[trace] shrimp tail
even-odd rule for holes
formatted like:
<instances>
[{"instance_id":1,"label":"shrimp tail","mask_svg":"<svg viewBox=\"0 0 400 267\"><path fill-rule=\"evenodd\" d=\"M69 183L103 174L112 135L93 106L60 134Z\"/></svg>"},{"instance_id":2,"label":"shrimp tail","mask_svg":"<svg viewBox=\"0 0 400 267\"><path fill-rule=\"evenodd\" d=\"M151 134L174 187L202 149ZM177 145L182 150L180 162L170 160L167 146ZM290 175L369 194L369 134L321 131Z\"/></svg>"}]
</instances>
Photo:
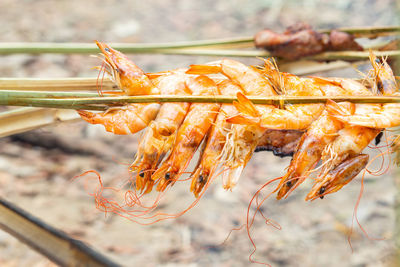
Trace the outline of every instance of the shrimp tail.
<instances>
[{"instance_id":1,"label":"shrimp tail","mask_svg":"<svg viewBox=\"0 0 400 267\"><path fill-rule=\"evenodd\" d=\"M82 117L81 118L88 122L92 124L96 124L99 118L98 117L95 113L83 110L77 110L78 114Z\"/></svg>"},{"instance_id":2,"label":"shrimp tail","mask_svg":"<svg viewBox=\"0 0 400 267\"><path fill-rule=\"evenodd\" d=\"M346 109L341 106L337 103L329 99L327 101L326 110L332 115L336 117L336 116L340 116L340 117L344 116L348 116L352 114Z\"/></svg>"},{"instance_id":3,"label":"shrimp tail","mask_svg":"<svg viewBox=\"0 0 400 267\"><path fill-rule=\"evenodd\" d=\"M238 91L237 96L238 101L234 101L233 104L238 111L240 113L227 119L228 124L229 123L238 124L245 124L249 125L258 124L260 123L260 114L256 107L255 106L243 93L239 92Z\"/></svg>"},{"instance_id":4,"label":"shrimp tail","mask_svg":"<svg viewBox=\"0 0 400 267\"><path fill-rule=\"evenodd\" d=\"M216 74L221 72L221 66L203 65L190 65L189 69L186 72L186 74L194 74L198 75L209 74Z\"/></svg>"}]
</instances>

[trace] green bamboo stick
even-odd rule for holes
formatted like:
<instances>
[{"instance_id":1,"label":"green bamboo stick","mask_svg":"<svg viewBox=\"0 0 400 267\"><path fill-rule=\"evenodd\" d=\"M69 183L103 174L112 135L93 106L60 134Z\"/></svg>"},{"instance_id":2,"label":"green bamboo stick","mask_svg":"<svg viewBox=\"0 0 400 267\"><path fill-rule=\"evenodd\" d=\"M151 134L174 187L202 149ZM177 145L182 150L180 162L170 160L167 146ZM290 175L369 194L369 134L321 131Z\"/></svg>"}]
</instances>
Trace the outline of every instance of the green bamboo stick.
<instances>
[{"instance_id":1,"label":"green bamboo stick","mask_svg":"<svg viewBox=\"0 0 400 267\"><path fill-rule=\"evenodd\" d=\"M92 97L96 97L100 95L98 93L82 92L64 92L42 91L33 91L11 90L1 90L0 93L0 99L3 98L54 98L67 98L65 97L72 98ZM113 96L110 94L104 94L104 96Z\"/></svg>"},{"instance_id":2,"label":"green bamboo stick","mask_svg":"<svg viewBox=\"0 0 400 267\"><path fill-rule=\"evenodd\" d=\"M317 60L326 61L335 60L339 60L350 61L357 60L368 59L370 54L369 51L340 51L336 52L326 52L316 55L304 58L304 59ZM393 50L391 51L373 51L374 54L378 57L399 57L400 55L400 50Z\"/></svg>"},{"instance_id":3,"label":"green bamboo stick","mask_svg":"<svg viewBox=\"0 0 400 267\"><path fill-rule=\"evenodd\" d=\"M254 47L254 37L246 36L244 37L240 37L220 39L169 43L155 43L139 44L117 43L111 43L110 45L114 48L124 53L152 53L175 54L190 54L195 52L194 50L190 53L185 49L203 48L204 49L208 48L227 47L233 48L236 47ZM52 53L65 54L69 53L84 54L97 53L98 49L96 45L88 43L0 43L0 54L4 54L27 53L31 54ZM353 34L357 37L373 37L380 36L395 35L400 33L400 26L386 26L384 27L343 28L336 29L341 31ZM328 33L332 30L322 30L319 32ZM200 52L201 54L205 52Z\"/></svg>"},{"instance_id":4,"label":"green bamboo stick","mask_svg":"<svg viewBox=\"0 0 400 267\"><path fill-rule=\"evenodd\" d=\"M100 85L103 90L112 90L118 87L108 77L104 77L100 82L97 77L91 77L89 78L52 78L48 79L44 78L0 78L0 90L22 90L26 91L30 90L34 91L41 90L62 91L77 90L81 91L92 90L97 90Z\"/></svg>"},{"instance_id":5,"label":"green bamboo stick","mask_svg":"<svg viewBox=\"0 0 400 267\"><path fill-rule=\"evenodd\" d=\"M400 33L400 26L384 26L380 27L373 27L345 28L339 28L335 30L337 30L348 33L354 35L354 37L358 38L359 37L366 37L370 38L372 37L383 36L396 35ZM329 29L325 29L327 30L320 30L321 33L329 33L333 30Z\"/></svg>"},{"instance_id":6,"label":"green bamboo stick","mask_svg":"<svg viewBox=\"0 0 400 267\"><path fill-rule=\"evenodd\" d=\"M173 95L157 96L131 96L109 97L75 98L34 98L18 97L0 94L0 105L20 106L41 107L51 108L70 109L105 110L110 105L125 105L128 103L148 103L181 102L204 103L231 103L237 99L236 97L222 96L177 96ZM274 105L282 107L288 104L301 104L324 103L328 100L332 100L338 102L367 103L400 103L400 97L374 96L366 96L361 97L357 96L339 96L331 97L321 96L316 97L311 96L305 97L283 96L273 96L269 97L248 97L255 104L263 104Z\"/></svg>"}]
</instances>

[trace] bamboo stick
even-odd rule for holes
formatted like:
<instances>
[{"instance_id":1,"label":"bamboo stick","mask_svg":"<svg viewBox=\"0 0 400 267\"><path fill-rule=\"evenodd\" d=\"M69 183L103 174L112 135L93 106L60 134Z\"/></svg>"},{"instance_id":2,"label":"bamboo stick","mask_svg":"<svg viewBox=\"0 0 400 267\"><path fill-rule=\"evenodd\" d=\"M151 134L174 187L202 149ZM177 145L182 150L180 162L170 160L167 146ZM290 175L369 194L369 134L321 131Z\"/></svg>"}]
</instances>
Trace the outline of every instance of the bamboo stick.
<instances>
[{"instance_id":1,"label":"bamboo stick","mask_svg":"<svg viewBox=\"0 0 400 267\"><path fill-rule=\"evenodd\" d=\"M56 123L60 122L73 121L78 121L80 118L78 114L73 110L57 109L35 108L25 107L4 112L0 113L0 138L11 135L20 133Z\"/></svg>"},{"instance_id":2,"label":"bamboo stick","mask_svg":"<svg viewBox=\"0 0 400 267\"><path fill-rule=\"evenodd\" d=\"M359 37L372 38L380 36L384 36L397 35L400 33L400 26L383 26L381 27L363 27L355 28L351 27L345 28L340 28L336 29L336 30L348 33L353 35L354 37L359 38ZM321 33L330 33L331 29L327 29L325 30L320 30Z\"/></svg>"},{"instance_id":3,"label":"bamboo stick","mask_svg":"<svg viewBox=\"0 0 400 267\"><path fill-rule=\"evenodd\" d=\"M304 58L306 59L323 61L338 60L351 61L356 60L369 59L369 51L340 51L336 52L326 52L316 55ZM371 51L378 57L399 57L400 55L400 50L394 50L390 51Z\"/></svg>"},{"instance_id":4,"label":"bamboo stick","mask_svg":"<svg viewBox=\"0 0 400 267\"><path fill-rule=\"evenodd\" d=\"M33 91L11 90L1 90L0 93L0 99L3 98L11 98L15 97L24 98L55 98L53 99L60 98L66 98L64 97L72 98L93 97L98 97L99 95L98 93L84 92L66 92L54 91L56 92L50 91ZM112 96L112 94L102 94L105 96Z\"/></svg>"},{"instance_id":5,"label":"bamboo stick","mask_svg":"<svg viewBox=\"0 0 400 267\"><path fill-rule=\"evenodd\" d=\"M73 239L62 232L45 223L37 218L3 199L0 199L0 228L7 232L19 240L60 266L120 266L104 256L100 254L80 241Z\"/></svg>"},{"instance_id":6,"label":"bamboo stick","mask_svg":"<svg viewBox=\"0 0 400 267\"><path fill-rule=\"evenodd\" d=\"M224 47L235 48L254 47L252 36L246 36L244 37L238 37L212 40L190 41L186 42L166 43L129 44L121 43L115 43L109 44L114 48L124 53L162 53L171 54L175 53L182 54L186 54L189 52L184 50L188 48L213 48ZM92 53L97 53L98 51L97 47L93 44L87 43L0 43L0 54L4 54L27 53L31 54L52 53L62 53L60 54L73 53L85 54ZM366 37L370 38L380 36L396 35L400 33L400 26L385 26L383 27L372 27L350 28L339 28L338 30L352 34L356 37ZM321 30L322 33L328 33L332 30Z\"/></svg>"},{"instance_id":7,"label":"bamboo stick","mask_svg":"<svg viewBox=\"0 0 400 267\"><path fill-rule=\"evenodd\" d=\"M177 102L208 103L231 103L237 99L236 97L224 96L187 96L165 95L161 96L157 95L147 96L130 96L108 97L74 98L43 98L35 97L31 98L14 96L9 93L3 95L0 91L0 105L19 106L40 107L68 109L106 110L109 105L124 105L128 103ZM274 105L282 107L288 104L301 104L324 103L328 100L332 100L338 102L367 103L400 103L400 97L396 96L336 96L332 97L322 96L310 96L304 97L286 96L259 97L248 97L255 104L263 104Z\"/></svg>"},{"instance_id":8,"label":"bamboo stick","mask_svg":"<svg viewBox=\"0 0 400 267\"><path fill-rule=\"evenodd\" d=\"M49 79L37 78L0 78L0 90L20 90L27 91L34 90L32 91L39 90L64 91L69 90L89 91L96 90L101 85L103 90L111 90L117 88L116 84L106 77L99 83L97 78L93 77L94 78L53 78Z\"/></svg>"}]
</instances>

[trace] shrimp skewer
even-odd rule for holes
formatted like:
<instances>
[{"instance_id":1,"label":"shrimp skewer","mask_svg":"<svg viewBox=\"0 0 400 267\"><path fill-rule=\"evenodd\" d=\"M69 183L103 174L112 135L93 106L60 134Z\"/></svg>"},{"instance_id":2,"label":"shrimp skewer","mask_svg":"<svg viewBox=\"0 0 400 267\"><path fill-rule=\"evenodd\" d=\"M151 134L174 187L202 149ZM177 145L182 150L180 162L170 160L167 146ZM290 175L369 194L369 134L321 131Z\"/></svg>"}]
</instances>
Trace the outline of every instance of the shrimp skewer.
<instances>
[{"instance_id":1,"label":"shrimp skewer","mask_svg":"<svg viewBox=\"0 0 400 267\"><path fill-rule=\"evenodd\" d=\"M161 107L157 116L154 121L151 122L139 144L138 152L137 152L135 160L132 164L131 168L133 171L137 171L136 182L136 190L145 190L145 194L151 191L153 184L151 176L158 164L172 147L176 133L183 121L189 109L190 103L164 103ZM157 85L162 94L169 95L175 94L182 95L189 95L191 94L190 90L186 87L185 81L186 75L181 71L175 71L156 78L159 80Z\"/></svg>"},{"instance_id":2,"label":"shrimp skewer","mask_svg":"<svg viewBox=\"0 0 400 267\"><path fill-rule=\"evenodd\" d=\"M226 120L227 116L236 112L235 107L231 104L223 104L220 109L219 113L208 135L207 140L200 156L198 164L191 176L192 181L190 189L197 198L205 185L218 167L218 162L220 158L222 150L224 146L227 133L230 129L231 125ZM237 85L228 80L223 80L218 86L220 93L224 95L236 95L236 93L241 91L241 88Z\"/></svg>"},{"instance_id":3,"label":"shrimp skewer","mask_svg":"<svg viewBox=\"0 0 400 267\"><path fill-rule=\"evenodd\" d=\"M324 108L324 104L298 105L294 105L288 106L287 110L279 109L271 105L255 105L247 99L245 95L239 92L237 95L238 99L234 104L240 114L227 119L228 122L238 124L234 126L228 136L224 150L226 158L224 166L230 171L224 173L223 178L224 188L229 189L235 185L244 167L249 160L260 138L267 128L276 129L305 129L311 122L317 118ZM283 92L289 95L321 95L322 93L319 88L308 81L289 74L280 74L270 61L266 61L264 69L260 70L246 66L238 62L230 60L223 60L216 66L191 66L188 72L206 73L207 69L210 73L220 72L241 86L246 95L252 95L263 96L276 95L276 91ZM260 91L260 86L265 89ZM270 77L269 81L265 76ZM275 90L271 85L275 85Z\"/></svg>"},{"instance_id":4,"label":"shrimp skewer","mask_svg":"<svg viewBox=\"0 0 400 267\"><path fill-rule=\"evenodd\" d=\"M157 186L157 191L164 191L167 186L171 183L174 183L187 166L192 156L195 152L210 128L216 117L220 107L220 105L215 103L193 103L190 108L185 118L176 135L176 139L171 153L169 156L159 169L153 174L152 179L159 183ZM202 75L196 77L191 77L186 80L186 84L192 92L192 95L218 95L218 88L215 82L206 76Z\"/></svg>"},{"instance_id":5,"label":"shrimp skewer","mask_svg":"<svg viewBox=\"0 0 400 267\"><path fill-rule=\"evenodd\" d=\"M96 113L80 110L78 112L82 119L92 124L102 124L107 131L117 134L124 134L135 133L145 128L156 116L160 107L159 103L148 103L146 104L131 104L121 107L113 107L104 112ZM111 73L114 80L122 91L127 95L159 94L159 90L145 74L140 68L139 68L124 55L118 51L113 49L106 44L95 41L102 52L105 64L110 67L109 73Z\"/></svg>"}]
</instances>

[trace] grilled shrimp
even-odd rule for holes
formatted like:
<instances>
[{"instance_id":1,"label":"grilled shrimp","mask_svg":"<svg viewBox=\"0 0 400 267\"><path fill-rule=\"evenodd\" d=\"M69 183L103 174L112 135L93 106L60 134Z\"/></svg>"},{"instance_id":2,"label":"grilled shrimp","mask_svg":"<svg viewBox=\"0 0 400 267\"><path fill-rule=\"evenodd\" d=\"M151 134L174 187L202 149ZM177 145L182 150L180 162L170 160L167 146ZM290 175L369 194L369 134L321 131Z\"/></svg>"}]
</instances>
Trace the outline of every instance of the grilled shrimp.
<instances>
[{"instance_id":1,"label":"grilled shrimp","mask_svg":"<svg viewBox=\"0 0 400 267\"><path fill-rule=\"evenodd\" d=\"M85 111L78 111L79 115L86 121L92 124L102 124L107 131L117 134L122 134L135 133L145 128L156 116L160 107L159 103L135 104L137 103L118 107L113 107L104 112L96 113ZM159 90L145 74L143 71L121 53L113 49L106 44L95 41L102 52L104 59L104 63L110 68L109 72L114 80L122 91L127 95L138 95L159 94Z\"/></svg>"},{"instance_id":2,"label":"grilled shrimp","mask_svg":"<svg viewBox=\"0 0 400 267\"><path fill-rule=\"evenodd\" d=\"M176 139L170 155L158 170L153 174L152 179L158 182L157 189L159 191L164 191L167 186L171 183L173 183L178 179L180 174L185 170L191 158L206 135L217 115L220 105L215 103L193 103L190 108L185 118L176 135ZM218 88L215 82L206 76L202 75L195 77L191 77L186 80L186 84L192 92L192 95L218 95Z\"/></svg>"},{"instance_id":3,"label":"grilled shrimp","mask_svg":"<svg viewBox=\"0 0 400 267\"><path fill-rule=\"evenodd\" d=\"M323 167L309 195L306 199L311 199L321 187L323 189L331 184L337 184L336 180L332 178L331 171L337 169L340 163L341 169L346 168L347 164L341 165L341 163L360 154L363 150L382 130L380 127L364 127L363 124L354 126L345 119L346 127L338 132L339 136L330 144L327 146L322 155ZM371 52L370 59L373 69L372 80L375 81L375 86L379 93L386 95L395 95L397 90L395 79L392 71L384 60L382 64ZM382 105L376 104L356 104L355 114L378 114L382 109ZM355 116L339 107L339 105L334 102L326 106L330 113L335 114L334 117L342 121L344 121L339 118L344 117L348 118ZM354 173L357 170L361 171L366 164L362 165L363 161L356 161L353 167L349 165L350 171L342 170L342 172ZM336 115L341 113L341 117ZM390 104L384 104L384 106ZM340 179L340 177L335 179Z\"/></svg>"},{"instance_id":4,"label":"grilled shrimp","mask_svg":"<svg viewBox=\"0 0 400 267\"><path fill-rule=\"evenodd\" d=\"M206 141L201 153L198 164L191 176L192 181L191 186L191 190L194 194L197 197L217 168L221 153L224 146L227 133L230 129L231 125L226 120L227 116L236 112L235 107L231 104L223 104L220 109L220 111L209 133ZM236 93L241 91L241 88L237 85L226 79L217 85L221 94L234 96Z\"/></svg>"},{"instance_id":5,"label":"grilled shrimp","mask_svg":"<svg viewBox=\"0 0 400 267\"><path fill-rule=\"evenodd\" d=\"M361 154L350 158L342 162L338 166L331 170L327 173L325 179L316 182L309 194L306 196L305 200L313 200L319 198L323 198L326 194L330 194L336 192L355 178L359 173L368 164L369 156L366 154Z\"/></svg>"},{"instance_id":6,"label":"grilled shrimp","mask_svg":"<svg viewBox=\"0 0 400 267\"><path fill-rule=\"evenodd\" d=\"M163 103L157 116L154 121L151 122L139 144L138 152L137 152L135 160L132 164L131 169L137 172L136 183L136 188L139 190L145 190L145 194L151 191L153 184L151 176L158 164L172 147L176 133L183 121L189 109L190 103ZM158 80L157 86L161 91L162 94L169 95L189 95L191 91L186 87L185 80L186 76L183 72L178 70L159 77Z\"/></svg>"},{"instance_id":7,"label":"grilled shrimp","mask_svg":"<svg viewBox=\"0 0 400 267\"><path fill-rule=\"evenodd\" d=\"M226 141L221 156L224 159L223 168L227 170L223 172L223 185L225 189L230 189L235 186L245 166L250 159L253 152L257 145L258 141L266 130L256 125L233 125L231 130L227 135ZM188 73L201 73L205 74L220 73L227 77L233 82L238 84L246 95L255 96L267 96L276 95L276 93L261 71L255 68L247 66L239 62L233 60L223 59L216 66L198 65L193 65L189 68ZM257 110L261 111L273 107L269 105L257 105ZM239 97L244 96L239 92Z\"/></svg>"},{"instance_id":8,"label":"grilled shrimp","mask_svg":"<svg viewBox=\"0 0 400 267\"><path fill-rule=\"evenodd\" d=\"M325 146L334 141L337 136L337 132L344 127L343 123L337 120L326 111L324 111L320 117L310 125L307 131L302 137L296 149L296 151L289 166L287 173L282 177L281 181L276 190L279 190L277 194L277 199L280 199L286 196L301 184L307 177L309 173L319 161ZM325 95L349 95L362 94L367 95L371 94L366 87L359 83L343 79L338 80L338 79L329 80L325 79L313 78L314 82L320 85ZM339 107L352 113L354 105L347 103L339 103Z\"/></svg>"}]
</instances>

